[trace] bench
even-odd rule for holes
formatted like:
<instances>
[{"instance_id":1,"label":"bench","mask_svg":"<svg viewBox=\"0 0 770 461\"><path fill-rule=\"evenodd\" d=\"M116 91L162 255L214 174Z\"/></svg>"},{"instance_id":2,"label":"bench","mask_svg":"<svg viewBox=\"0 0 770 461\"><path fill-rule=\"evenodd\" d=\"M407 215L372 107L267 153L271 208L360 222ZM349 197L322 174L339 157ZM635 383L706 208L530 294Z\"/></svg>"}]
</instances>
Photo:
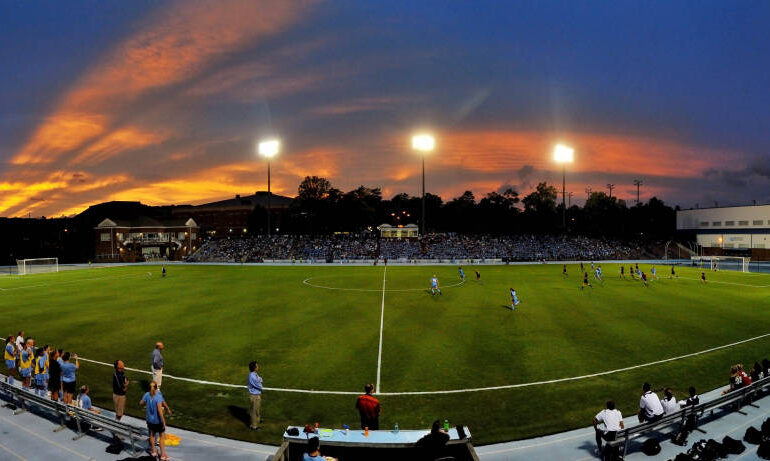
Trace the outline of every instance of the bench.
<instances>
[{"instance_id":1,"label":"bench","mask_svg":"<svg viewBox=\"0 0 770 461\"><path fill-rule=\"evenodd\" d=\"M615 440L606 442L608 447L616 448L623 445L621 458L625 457L628 451L629 443L634 439L675 426L679 429L684 426L688 418L692 417L695 422L695 430L706 433L697 427L699 418L707 412L711 412L729 407L735 407L739 413L742 406L747 405L755 406L752 402L756 394L770 386L770 377L766 377L747 386L728 393L706 402L693 406L689 406L670 414L664 415L659 421L642 423L617 432Z\"/></svg>"}]
</instances>

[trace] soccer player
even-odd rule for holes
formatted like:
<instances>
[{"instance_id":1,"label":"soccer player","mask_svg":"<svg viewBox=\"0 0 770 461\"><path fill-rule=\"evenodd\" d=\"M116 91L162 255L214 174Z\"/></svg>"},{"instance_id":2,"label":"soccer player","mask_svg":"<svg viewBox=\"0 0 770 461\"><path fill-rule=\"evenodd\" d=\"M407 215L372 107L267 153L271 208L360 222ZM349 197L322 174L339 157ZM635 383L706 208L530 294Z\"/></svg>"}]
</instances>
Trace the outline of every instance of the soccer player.
<instances>
[{"instance_id":1,"label":"soccer player","mask_svg":"<svg viewBox=\"0 0 770 461\"><path fill-rule=\"evenodd\" d=\"M588 286L592 288L592 286L589 281L588 278L587 272L584 272L583 282L581 286L581 290L584 289L585 286Z\"/></svg>"},{"instance_id":2,"label":"soccer player","mask_svg":"<svg viewBox=\"0 0 770 461\"><path fill-rule=\"evenodd\" d=\"M594 270L595 270L594 262L592 260L590 264L591 265L591 269Z\"/></svg>"},{"instance_id":3,"label":"soccer player","mask_svg":"<svg viewBox=\"0 0 770 461\"><path fill-rule=\"evenodd\" d=\"M702 272L701 275L701 283L706 284L706 279L705 272Z\"/></svg>"},{"instance_id":4,"label":"soccer player","mask_svg":"<svg viewBox=\"0 0 770 461\"><path fill-rule=\"evenodd\" d=\"M476 277L476 281L479 282L480 282L481 275L480 274L479 270L474 270Z\"/></svg>"},{"instance_id":5,"label":"soccer player","mask_svg":"<svg viewBox=\"0 0 770 461\"><path fill-rule=\"evenodd\" d=\"M654 265L652 265L651 270L651 279L656 280L657 280L656 269Z\"/></svg>"},{"instance_id":6,"label":"soccer player","mask_svg":"<svg viewBox=\"0 0 770 461\"><path fill-rule=\"evenodd\" d=\"M601 269L597 267L594 271L594 276L595 280L602 281L601 273Z\"/></svg>"},{"instance_id":7,"label":"soccer player","mask_svg":"<svg viewBox=\"0 0 770 461\"><path fill-rule=\"evenodd\" d=\"M624 267L622 264L620 267L620 277L621 279L625 279Z\"/></svg>"},{"instance_id":8,"label":"soccer player","mask_svg":"<svg viewBox=\"0 0 770 461\"><path fill-rule=\"evenodd\" d=\"M441 295L441 293L438 280L435 274L434 274L430 281L431 285L431 294L433 295L437 295L435 294Z\"/></svg>"},{"instance_id":9,"label":"soccer player","mask_svg":"<svg viewBox=\"0 0 770 461\"><path fill-rule=\"evenodd\" d=\"M458 266L459 275L462 282L463 281L464 283L465 279L465 276L464 271L461 266Z\"/></svg>"},{"instance_id":10,"label":"soccer player","mask_svg":"<svg viewBox=\"0 0 770 461\"><path fill-rule=\"evenodd\" d=\"M162 277L166 278L166 270L165 263L162 267Z\"/></svg>"},{"instance_id":11,"label":"soccer player","mask_svg":"<svg viewBox=\"0 0 770 461\"><path fill-rule=\"evenodd\" d=\"M635 281L635 273L632 266L629 266L629 273L633 281L634 279Z\"/></svg>"},{"instance_id":12,"label":"soccer player","mask_svg":"<svg viewBox=\"0 0 770 461\"><path fill-rule=\"evenodd\" d=\"M718 270L718 261L715 260L713 266L714 273L715 272L719 271Z\"/></svg>"},{"instance_id":13,"label":"soccer player","mask_svg":"<svg viewBox=\"0 0 770 461\"><path fill-rule=\"evenodd\" d=\"M671 271L669 279L670 278L678 278L678 276L675 272L675 267L673 264L671 267Z\"/></svg>"},{"instance_id":14,"label":"soccer player","mask_svg":"<svg viewBox=\"0 0 770 461\"><path fill-rule=\"evenodd\" d=\"M8 371L7 373L6 380L9 384L13 385L14 381L14 375L16 367L16 362L17 350L15 345L13 336L11 335L6 339L6 343L4 353L4 358L6 366Z\"/></svg>"},{"instance_id":15,"label":"soccer player","mask_svg":"<svg viewBox=\"0 0 770 461\"><path fill-rule=\"evenodd\" d=\"M648 287L647 275L643 272L641 274L641 279L643 282L645 287Z\"/></svg>"},{"instance_id":16,"label":"soccer player","mask_svg":"<svg viewBox=\"0 0 770 461\"><path fill-rule=\"evenodd\" d=\"M517 296L517 294L514 288L512 287L510 288L511 302L511 311L515 310L515 306L519 304L520 302Z\"/></svg>"},{"instance_id":17,"label":"soccer player","mask_svg":"<svg viewBox=\"0 0 770 461\"><path fill-rule=\"evenodd\" d=\"M582 260L580 263L580 272L584 272L584 266Z\"/></svg>"},{"instance_id":18,"label":"soccer player","mask_svg":"<svg viewBox=\"0 0 770 461\"><path fill-rule=\"evenodd\" d=\"M567 268L566 264L564 264L563 267L562 273L564 278L568 277Z\"/></svg>"}]
</instances>

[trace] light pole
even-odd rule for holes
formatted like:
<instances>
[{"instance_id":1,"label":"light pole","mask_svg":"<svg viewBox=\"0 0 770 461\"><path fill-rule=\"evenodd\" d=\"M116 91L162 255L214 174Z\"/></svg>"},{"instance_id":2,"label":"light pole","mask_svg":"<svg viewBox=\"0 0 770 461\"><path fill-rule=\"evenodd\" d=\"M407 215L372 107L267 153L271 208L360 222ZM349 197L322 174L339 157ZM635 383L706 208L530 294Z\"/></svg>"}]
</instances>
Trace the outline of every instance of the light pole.
<instances>
[{"instance_id":1,"label":"light pole","mask_svg":"<svg viewBox=\"0 0 770 461\"><path fill-rule=\"evenodd\" d=\"M609 190L609 198L612 198L612 191L615 187L615 184L613 183L609 183L608 182L607 187Z\"/></svg>"},{"instance_id":2,"label":"light pole","mask_svg":"<svg viewBox=\"0 0 770 461\"><path fill-rule=\"evenodd\" d=\"M574 194L572 193L574 192L569 192L567 193L568 199L568 206L571 207L571 199Z\"/></svg>"},{"instance_id":3,"label":"light pole","mask_svg":"<svg viewBox=\"0 0 770 461\"><path fill-rule=\"evenodd\" d=\"M590 199L591 193L592 193L592 189L590 186L585 188L585 191L587 195L587 200Z\"/></svg>"},{"instance_id":4,"label":"light pole","mask_svg":"<svg viewBox=\"0 0 770 461\"><path fill-rule=\"evenodd\" d=\"M574 162L574 149L560 144L555 146L554 151L554 161L557 163L562 165L563 171L563 185L562 192L563 220L562 227L566 232L566 164Z\"/></svg>"},{"instance_id":5,"label":"light pole","mask_svg":"<svg viewBox=\"0 0 770 461\"><path fill-rule=\"evenodd\" d=\"M643 181L638 179L634 179L633 182L637 189L637 193L636 202L637 204L640 203L640 187L643 183Z\"/></svg>"},{"instance_id":6,"label":"light pole","mask_svg":"<svg viewBox=\"0 0 770 461\"><path fill-rule=\"evenodd\" d=\"M412 148L421 153L422 163L422 205L421 228L422 235L426 235L425 195L425 155L428 153L433 151L435 147L435 138L429 134L417 134L412 137Z\"/></svg>"},{"instance_id":7,"label":"light pole","mask_svg":"<svg viewBox=\"0 0 770 461\"><path fill-rule=\"evenodd\" d=\"M270 160L278 154L280 150L280 140L276 139L269 139L258 142L258 154L267 160L267 183L268 187L267 194L267 235L270 236L271 230L271 179Z\"/></svg>"}]
</instances>

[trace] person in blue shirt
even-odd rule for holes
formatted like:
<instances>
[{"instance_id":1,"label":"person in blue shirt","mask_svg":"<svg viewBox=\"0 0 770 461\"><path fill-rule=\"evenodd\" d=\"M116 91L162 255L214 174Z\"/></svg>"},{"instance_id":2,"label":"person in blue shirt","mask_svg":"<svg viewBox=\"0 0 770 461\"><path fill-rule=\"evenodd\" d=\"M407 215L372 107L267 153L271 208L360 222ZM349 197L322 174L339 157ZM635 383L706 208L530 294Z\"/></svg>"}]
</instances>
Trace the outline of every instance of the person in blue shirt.
<instances>
[{"instance_id":1,"label":"person in blue shirt","mask_svg":"<svg viewBox=\"0 0 770 461\"><path fill-rule=\"evenodd\" d=\"M262 383L262 378L257 374L258 368L256 361L249 362L249 373L247 379L247 384L249 396L250 408L250 429L255 430L260 430L259 424L261 421L261 397L263 388Z\"/></svg>"},{"instance_id":2,"label":"person in blue shirt","mask_svg":"<svg viewBox=\"0 0 770 461\"><path fill-rule=\"evenodd\" d=\"M165 448L165 434L166 424L163 407L164 400L162 395L158 389L157 383L151 381L149 391L145 393L139 403L142 406L146 406L146 423L148 428L150 453L151 457L157 457L156 444L156 433L158 436L161 452L160 460L166 460L171 459L166 455Z\"/></svg>"},{"instance_id":3,"label":"person in blue shirt","mask_svg":"<svg viewBox=\"0 0 770 461\"><path fill-rule=\"evenodd\" d=\"M461 281L465 281L465 276L464 271L461 266L459 267L458 268L459 274Z\"/></svg>"},{"instance_id":4,"label":"person in blue shirt","mask_svg":"<svg viewBox=\"0 0 770 461\"><path fill-rule=\"evenodd\" d=\"M439 287L439 283L437 278L435 274L434 274L430 281L431 285L431 294L433 295L437 295L435 294L441 295L441 291Z\"/></svg>"},{"instance_id":5,"label":"person in blue shirt","mask_svg":"<svg viewBox=\"0 0 770 461\"><path fill-rule=\"evenodd\" d=\"M19 374L22 381L22 387L26 389L30 388L32 376L32 366L34 359L34 353L30 345L30 341L23 343L21 351L19 355Z\"/></svg>"},{"instance_id":6,"label":"person in blue shirt","mask_svg":"<svg viewBox=\"0 0 770 461\"><path fill-rule=\"evenodd\" d=\"M15 345L13 336L7 336L4 352L4 358L7 369L6 381L13 386L14 383L14 376L16 368L16 360L17 350Z\"/></svg>"},{"instance_id":7,"label":"person in blue shirt","mask_svg":"<svg viewBox=\"0 0 770 461\"><path fill-rule=\"evenodd\" d=\"M320 441L318 437L311 437L308 441L307 453L303 453L303 461L323 461L336 460L336 458L326 457L321 455L320 448Z\"/></svg>"},{"instance_id":8,"label":"person in blue shirt","mask_svg":"<svg viewBox=\"0 0 770 461\"><path fill-rule=\"evenodd\" d=\"M64 404L72 404L73 397L76 391L76 372L79 368L78 356L75 354L71 355L70 352L65 352L62 358L61 369L62 379L61 377L63 392L64 390ZM74 364L69 361L71 357L75 359L75 363Z\"/></svg>"},{"instance_id":9,"label":"person in blue shirt","mask_svg":"<svg viewBox=\"0 0 770 461\"><path fill-rule=\"evenodd\" d=\"M511 311L515 310L515 306L517 306L520 302L517 295L516 291L514 288L510 288L511 302Z\"/></svg>"}]
</instances>

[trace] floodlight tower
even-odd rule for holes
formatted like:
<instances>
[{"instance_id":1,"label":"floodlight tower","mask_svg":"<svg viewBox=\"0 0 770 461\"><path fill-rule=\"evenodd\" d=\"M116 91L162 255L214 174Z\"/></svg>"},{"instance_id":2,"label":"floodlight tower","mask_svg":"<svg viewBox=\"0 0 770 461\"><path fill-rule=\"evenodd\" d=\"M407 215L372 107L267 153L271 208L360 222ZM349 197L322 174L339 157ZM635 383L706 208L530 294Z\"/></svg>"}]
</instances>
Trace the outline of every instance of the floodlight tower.
<instances>
[{"instance_id":1,"label":"floodlight tower","mask_svg":"<svg viewBox=\"0 0 770 461\"><path fill-rule=\"evenodd\" d=\"M422 202L421 231L422 235L426 235L425 197L425 155L433 151L435 147L435 138L430 134L423 134L414 135L412 138L412 148L421 153L422 167Z\"/></svg>"},{"instance_id":2,"label":"floodlight tower","mask_svg":"<svg viewBox=\"0 0 770 461\"><path fill-rule=\"evenodd\" d=\"M574 162L574 149L564 145L559 144L554 147L554 161L557 163L562 165L563 173L562 203L563 207L563 228L566 232L566 164Z\"/></svg>"},{"instance_id":3,"label":"floodlight tower","mask_svg":"<svg viewBox=\"0 0 770 461\"><path fill-rule=\"evenodd\" d=\"M267 235L270 236L271 232L271 178L270 161L279 153L281 145L280 140L273 138L260 141L258 144L258 154L267 160L267 183L268 187L267 200Z\"/></svg>"}]
</instances>

